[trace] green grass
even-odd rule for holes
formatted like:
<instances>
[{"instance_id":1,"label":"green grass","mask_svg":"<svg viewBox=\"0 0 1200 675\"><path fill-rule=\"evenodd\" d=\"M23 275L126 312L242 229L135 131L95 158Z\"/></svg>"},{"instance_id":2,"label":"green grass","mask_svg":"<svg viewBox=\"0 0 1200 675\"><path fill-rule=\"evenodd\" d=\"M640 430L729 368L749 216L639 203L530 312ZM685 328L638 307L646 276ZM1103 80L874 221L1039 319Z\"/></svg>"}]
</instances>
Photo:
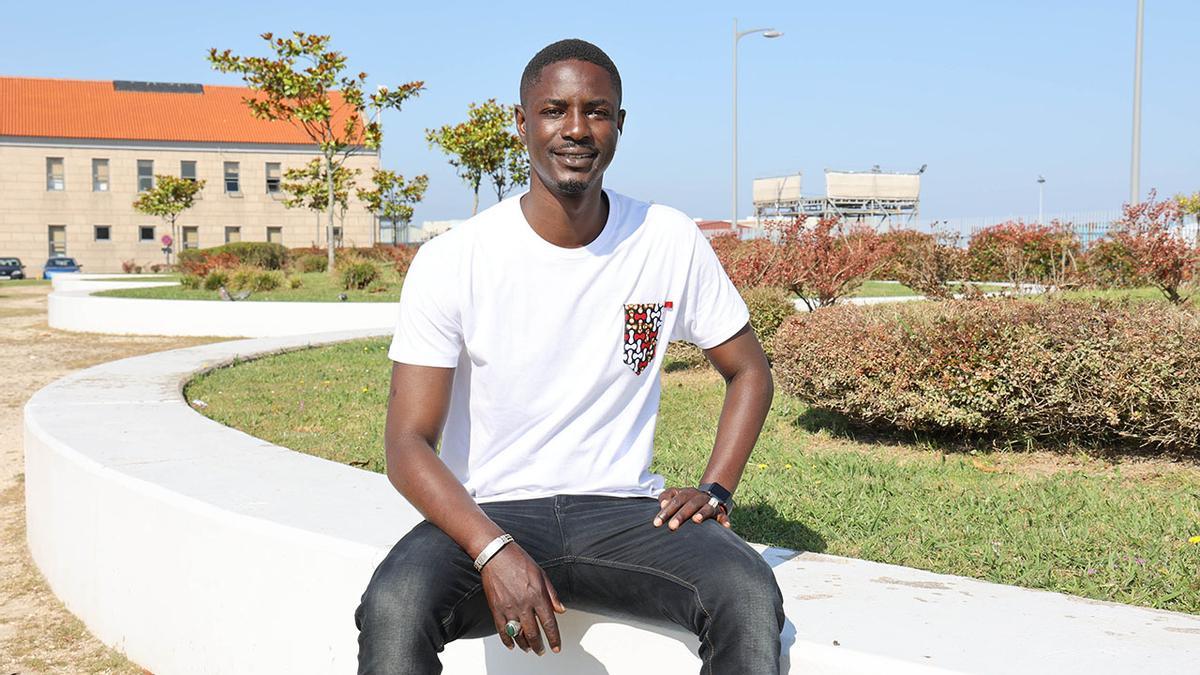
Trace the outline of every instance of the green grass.
<instances>
[{"instance_id":1,"label":"green grass","mask_svg":"<svg viewBox=\"0 0 1200 675\"><path fill-rule=\"evenodd\" d=\"M283 287L272 291L254 292L249 296L248 301L317 302L337 302L339 294L347 294L347 302L398 302L401 279L388 267L381 267L381 278L385 284L380 291L372 292L365 290L345 290L340 283L340 276L333 278L323 272L297 274L302 280L302 287L295 289ZM220 300L218 291L192 290L177 285L151 288L120 289L97 292L96 296L134 298L183 300Z\"/></svg>"},{"instance_id":2,"label":"green grass","mask_svg":"<svg viewBox=\"0 0 1200 675\"><path fill-rule=\"evenodd\" d=\"M1064 291L1061 297L1072 300L1089 299L1124 300L1137 301L1166 301L1165 295L1155 287L1139 287L1124 289L1085 289ZM1183 293L1186 297L1192 289L1186 289Z\"/></svg>"},{"instance_id":3,"label":"green grass","mask_svg":"<svg viewBox=\"0 0 1200 675\"><path fill-rule=\"evenodd\" d=\"M8 279L0 280L0 290L6 286L37 286L48 285L52 282L38 278L28 278L24 279Z\"/></svg>"},{"instance_id":4,"label":"green grass","mask_svg":"<svg viewBox=\"0 0 1200 675\"><path fill-rule=\"evenodd\" d=\"M813 422L821 418L795 399L779 392L738 491L739 505L734 517L735 531L750 541L879 561L1100 599L1200 614L1200 545L1187 541L1200 533L1200 466L1109 462L1084 456L1052 453L948 452L922 445L854 440ZM384 471L382 435L390 369L386 340L369 340L289 353L214 371L187 385L186 396L206 402L205 415L283 446L376 471ZM653 469L663 474L669 485L696 484L708 458L723 397L723 382L711 369L665 373Z\"/></svg>"},{"instance_id":5,"label":"green grass","mask_svg":"<svg viewBox=\"0 0 1200 675\"><path fill-rule=\"evenodd\" d=\"M920 295L918 292L898 282L879 280L869 280L864 282L860 288L853 293L851 297L902 297ZM982 283L977 285L982 292L987 293L1004 290L1005 287L997 284Z\"/></svg>"}]
</instances>

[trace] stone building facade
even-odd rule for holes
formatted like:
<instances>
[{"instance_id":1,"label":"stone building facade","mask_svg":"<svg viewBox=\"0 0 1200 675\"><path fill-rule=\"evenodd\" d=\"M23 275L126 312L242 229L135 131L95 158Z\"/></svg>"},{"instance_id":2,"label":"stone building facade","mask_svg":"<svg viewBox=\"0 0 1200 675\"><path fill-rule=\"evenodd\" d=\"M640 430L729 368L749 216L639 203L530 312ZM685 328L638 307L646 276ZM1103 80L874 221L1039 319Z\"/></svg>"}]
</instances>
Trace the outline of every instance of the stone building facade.
<instances>
[{"instance_id":1,"label":"stone building facade","mask_svg":"<svg viewBox=\"0 0 1200 675\"><path fill-rule=\"evenodd\" d=\"M206 181L197 203L178 217L176 248L210 247L231 241L275 241L289 247L326 245L325 215L283 206L282 173L320 155L303 131L285 122L254 119L241 99L254 93L238 87L8 78L0 78L0 237L0 257L21 257L30 276L39 274L48 255L62 254L74 257L89 272L116 272L127 259L144 266L165 261L162 236L170 231L162 219L137 213L132 206L140 192L152 186L154 175L168 174ZM352 195L349 210L334 223L344 245L368 246L379 240L374 216ZM379 163L378 153L363 150L346 164L361 171L359 182L364 186Z\"/></svg>"}]
</instances>

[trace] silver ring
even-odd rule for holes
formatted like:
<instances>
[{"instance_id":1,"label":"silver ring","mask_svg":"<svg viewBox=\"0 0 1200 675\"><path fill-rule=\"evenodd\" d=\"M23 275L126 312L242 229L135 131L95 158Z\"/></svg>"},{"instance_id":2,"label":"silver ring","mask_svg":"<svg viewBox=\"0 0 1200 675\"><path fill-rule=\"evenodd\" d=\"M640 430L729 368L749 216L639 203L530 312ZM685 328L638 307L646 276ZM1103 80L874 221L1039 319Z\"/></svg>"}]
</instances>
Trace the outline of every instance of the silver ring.
<instances>
[{"instance_id":1,"label":"silver ring","mask_svg":"<svg viewBox=\"0 0 1200 675\"><path fill-rule=\"evenodd\" d=\"M517 620L513 619L505 623L505 631L508 636L514 638L521 630L521 623Z\"/></svg>"},{"instance_id":2,"label":"silver ring","mask_svg":"<svg viewBox=\"0 0 1200 675\"><path fill-rule=\"evenodd\" d=\"M714 507L712 508L717 509L718 505L720 504L720 500L716 497L712 496L708 502L708 505Z\"/></svg>"}]
</instances>

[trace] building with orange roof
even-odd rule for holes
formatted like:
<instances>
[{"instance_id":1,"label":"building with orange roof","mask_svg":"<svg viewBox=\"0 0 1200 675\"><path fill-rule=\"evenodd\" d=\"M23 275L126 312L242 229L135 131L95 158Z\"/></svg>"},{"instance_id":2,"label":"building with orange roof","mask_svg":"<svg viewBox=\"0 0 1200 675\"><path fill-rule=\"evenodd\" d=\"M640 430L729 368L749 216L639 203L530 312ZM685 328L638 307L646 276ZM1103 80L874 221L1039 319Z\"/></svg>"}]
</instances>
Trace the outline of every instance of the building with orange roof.
<instances>
[{"instance_id":1,"label":"building with orange roof","mask_svg":"<svg viewBox=\"0 0 1200 675\"><path fill-rule=\"evenodd\" d=\"M206 181L195 206L179 217L180 248L209 247L233 241L273 241L290 247L326 245L325 217L310 210L285 208L281 180L284 172L321 155L303 130L287 122L255 119L242 100L255 94L247 88L212 85L0 77L0 257L21 257L28 275L38 274L47 257L56 254L72 256L90 272L120 271L125 260L144 266L165 261L162 236L169 233L161 219L136 212L132 206L139 193L152 187L155 175L169 174ZM352 195L349 209L335 224L335 241L349 245L368 246L379 240L375 217ZM379 153L364 148L346 163L366 178L379 164Z\"/></svg>"}]
</instances>

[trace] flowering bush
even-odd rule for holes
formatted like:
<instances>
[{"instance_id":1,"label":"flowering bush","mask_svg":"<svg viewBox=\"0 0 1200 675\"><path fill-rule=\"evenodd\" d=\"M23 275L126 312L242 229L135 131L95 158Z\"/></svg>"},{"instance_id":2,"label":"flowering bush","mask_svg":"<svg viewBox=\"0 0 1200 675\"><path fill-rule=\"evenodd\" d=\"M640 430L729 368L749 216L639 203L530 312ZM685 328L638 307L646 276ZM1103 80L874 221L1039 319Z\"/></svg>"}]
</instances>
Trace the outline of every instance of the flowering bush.
<instances>
[{"instance_id":1,"label":"flowering bush","mask_svg":"<svg viewBox=\"0 0 1200 675\"><path fill-rule=\"evenodd\" d=\"M1187 299L1181 292L1181 287L1193 278L1200 258L1200 252L1172 228L1181 218L1181 206L1178 200L1157 201L1155 193L1151 191L1150 198L1145 202L1124 205L1122 218L1114 223L1113 240L1127 250L1136 274L1158 288L1172 303L1182 303Z\"/></svg>"},{"instance_id":2,"label":"flowering bush","mask_svg":"<svg viewBox=\"0 0 1200 675\"><path fill-rule=\"evenodd\" d=\"M1044 439L1127 444L1194 451L1200 443L1200 316L1164 303L1121 304L1112 302L987 300L949 303L916 303L874 308L837 307L792 317L781 326L774 343L776 378L782 388L817 408L838 412L866 427L988 437L1012 444Z\"/></svg>"},{"instance_id":3,"label":"flowering bush","mask_svg":"<svg viewBox=\"0 0 1200 675\"><path fill-rule=\"evenodd\" d=\"M1017 220L1002 223L983 229L971 237L967 251L973 277L982 280L1003 280L1014 284L1033 283L1045 283L1056 286L1063 286L1073 273L1080 247L1070 225L1053 221L1049 226Z\"/></svg>"}]
</instances>

